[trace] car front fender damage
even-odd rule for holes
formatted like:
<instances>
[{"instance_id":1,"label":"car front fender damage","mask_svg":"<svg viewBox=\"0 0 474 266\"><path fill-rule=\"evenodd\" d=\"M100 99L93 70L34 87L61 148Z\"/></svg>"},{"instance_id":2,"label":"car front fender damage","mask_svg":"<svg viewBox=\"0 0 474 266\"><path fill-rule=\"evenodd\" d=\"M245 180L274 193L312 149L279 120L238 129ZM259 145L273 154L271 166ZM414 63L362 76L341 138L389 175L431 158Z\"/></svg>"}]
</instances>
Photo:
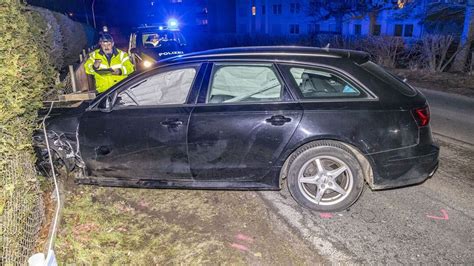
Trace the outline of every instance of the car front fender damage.
<instances>
[{"instance_id":1,"label":"car front fender damage","mask_svg":"<svg viewBox=\"0 0 474 266\"><path fill-rule=\"evenodd\" d=\"M84 164L79 153L79 144L77 136L77 129L76 132L76 139L74 140L67 137L64 133L60 133L53 130L47 130L46 137L43 131L37 131L33 136L33 144L37 157L37 165L38 169L47 175L49 175L51 168L49 160L48 149L46 142L46 138L48 138L49 148L50 147L53 164L56 170L58 170L63 167L68 173L73 171L77 168L84 168Z\"/></svg>"}]
</instances>

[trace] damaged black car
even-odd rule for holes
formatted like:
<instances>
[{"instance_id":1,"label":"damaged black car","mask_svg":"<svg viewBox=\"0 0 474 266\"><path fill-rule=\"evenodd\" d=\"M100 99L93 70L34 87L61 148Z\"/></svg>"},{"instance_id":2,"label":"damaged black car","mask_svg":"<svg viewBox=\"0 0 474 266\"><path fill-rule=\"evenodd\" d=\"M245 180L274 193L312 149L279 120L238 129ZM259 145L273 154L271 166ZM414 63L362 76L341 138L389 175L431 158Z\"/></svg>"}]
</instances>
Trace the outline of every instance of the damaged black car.
<instances>
[{"instance_id":1,"label":"damaged black car","mask_svg":"<svg viewBox=\"0 0 474 266\"><path fill-rule=\"evenodd\" d=\"M439 147L434 144L429 123L430 115L427 101L421 93L370 61L368 54L354 51L300 47L248 47L212 50L166 59L157 67L126 79L94 100L73 108L54 109L46 121L47 135L56 160L70 171L76 171L76 182L83 184L151 188L185 188L259 190L279 190L286 183L294 199L303 206L319 211L339 211L348 208L359 198L366 184L372 189L386 189L420 183L434 174L438 164ZM40 163L47 158L43 136L39 133L35 138Z\"/></svg>"}]
</instances>

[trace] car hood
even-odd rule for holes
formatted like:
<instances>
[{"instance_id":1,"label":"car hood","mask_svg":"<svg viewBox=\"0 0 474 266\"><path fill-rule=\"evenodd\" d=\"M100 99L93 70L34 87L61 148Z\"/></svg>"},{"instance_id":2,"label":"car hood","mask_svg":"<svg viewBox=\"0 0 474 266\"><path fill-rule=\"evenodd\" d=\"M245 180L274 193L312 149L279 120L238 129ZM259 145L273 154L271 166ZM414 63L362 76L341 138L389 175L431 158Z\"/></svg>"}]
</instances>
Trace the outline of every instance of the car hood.
<instances>
[{"instance_id":1,"label":"car hood","mask_svg":"<svg viewBox=\"0 0 474 266\"><path fill-rule=\"evenodd\" d=\"M38 115L40 122L43 120L47 114L46 125L47 130L51 130L59 133L63 133L69 136L75 136L77 128L80 118L90 104L90 101L83 101L79 106L73 107L62 106L54 107L49 113L49 106L39 110Z\"/></svg>"},{"instance_id":2,"label":"car hood","mask_svg":"<svg viewBox=\"0 0 474 266\"><path fill-rule=\"evenodd\" d=\"M177 44L164 45L154 48L144 48L142 49L143 53L157 60L161 60L165 58L176 56L184 54L184 49L176 43Z\"/></svg>"}]
</instances>

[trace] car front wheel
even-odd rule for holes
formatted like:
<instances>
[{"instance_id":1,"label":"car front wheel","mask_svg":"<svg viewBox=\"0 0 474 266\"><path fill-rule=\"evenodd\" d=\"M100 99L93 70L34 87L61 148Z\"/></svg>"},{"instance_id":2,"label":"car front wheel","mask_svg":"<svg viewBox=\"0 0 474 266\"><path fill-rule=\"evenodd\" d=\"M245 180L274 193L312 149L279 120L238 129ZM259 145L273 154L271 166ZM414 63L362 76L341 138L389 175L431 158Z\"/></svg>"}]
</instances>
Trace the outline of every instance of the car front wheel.
<instances>
[{"instance_id":1,"label":"car front wheel","mask_svg":"<svg viewBox=\"0 0 474 266\"><path fill-rule=\"evenodd\" d=\"M358 199L362 192L364 187L364 180L362 170L360 164L351 151L347 149L344 145L334 141L317 141L305 145L296 151L294 158L290 166L288 174L288 187L291 194L297 202L306 207L318 211L341 211L347 209Z\"/></svg>"}]
</instances>

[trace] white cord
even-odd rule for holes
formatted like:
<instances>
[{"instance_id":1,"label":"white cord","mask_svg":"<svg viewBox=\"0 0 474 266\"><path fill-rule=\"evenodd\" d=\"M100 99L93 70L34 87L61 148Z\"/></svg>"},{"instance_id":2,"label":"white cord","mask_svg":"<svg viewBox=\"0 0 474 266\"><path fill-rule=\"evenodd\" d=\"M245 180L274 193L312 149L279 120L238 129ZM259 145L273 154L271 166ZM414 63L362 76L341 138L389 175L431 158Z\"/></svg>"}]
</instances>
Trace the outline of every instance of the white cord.
<instances>
[{"instance_id":1,"label":"white cord","mask_svg":"<svg viewBox=\"0 0 474 266\"><path fill-rule=\"evenodd\" d=\"M50 252L52 249L53 243L57 228L57 224L59 215L60 207L60 198L59 189L58 185L55 171L49 144L48 137L45 124L45 121L49 115L53 107L54 103L55 102L51 102L51 104L50 108L48 112L43 119L42 123L43 127L44 134L46 142L47 151L48 151L49 160L51 167L52 175L53 177L56 194L57 202L57 206L55 215L53 225L52 231L48 247L48 251L47 256L50 256ZM48 258L45 260L48 261Z\"/></svg>"}]
</instances>

